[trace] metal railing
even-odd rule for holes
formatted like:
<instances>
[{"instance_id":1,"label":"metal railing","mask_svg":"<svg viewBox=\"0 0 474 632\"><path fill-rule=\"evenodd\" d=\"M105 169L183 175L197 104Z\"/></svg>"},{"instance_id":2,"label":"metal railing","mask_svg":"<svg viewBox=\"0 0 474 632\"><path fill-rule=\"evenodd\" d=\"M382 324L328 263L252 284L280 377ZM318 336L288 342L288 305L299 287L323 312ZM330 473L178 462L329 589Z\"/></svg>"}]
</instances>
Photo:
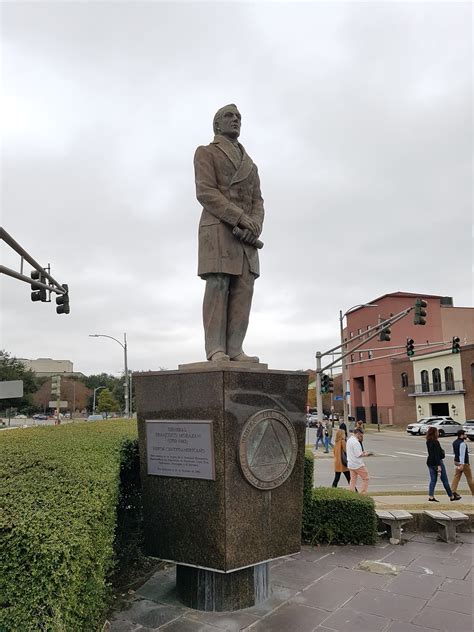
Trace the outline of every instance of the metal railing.
<instances>
[{"instance_id":1,"label":"metal railing","mask_svg":"<svg viewBox=\"0 0 474 632\"><path fill-rule=\"evenodd\" d=\"M459 392L465 392L464 380L451 380L453 381L435 382L428 382L420 384L416 384L408 386L409 394L421 395L428 394Z\"/></svg>"}]
</instances>

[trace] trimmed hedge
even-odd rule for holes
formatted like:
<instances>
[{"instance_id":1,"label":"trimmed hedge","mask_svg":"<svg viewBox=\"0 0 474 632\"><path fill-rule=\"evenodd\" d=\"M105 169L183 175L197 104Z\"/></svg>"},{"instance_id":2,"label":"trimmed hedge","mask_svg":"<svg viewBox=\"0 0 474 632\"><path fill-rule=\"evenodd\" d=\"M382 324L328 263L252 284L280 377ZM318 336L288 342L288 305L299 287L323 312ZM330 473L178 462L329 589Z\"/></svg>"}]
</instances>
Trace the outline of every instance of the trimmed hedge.
<instances>
[{"instance_id":1,"label":"trimmed hedge","mask_svg":"<svg viewBox=\"0 0 474 632\"><path fill-rule=\"evenodd\" d=\"M0 516L0 630L11 632L47 631L58 632L92 632L98 629L107 605L109 590L108 577L116 563L113 550L116 526L116 510L121 482L121 461L133 460L134 440L137 434L136 422L122 420L82 423L7 431L0 433L1 462L0 467L0 505L2 509Z\"/></svg>"},{"instance_id":2,"label":"trimmed hedge","mask_svg":"<svg viewBox=\"0 0 474 632\"><path fill-rule=\"evenodd\" d=\"M375 510L375 503L371 497L342 489L334 488L314 488L310 495L306 495L303 513L303 537L304 541L314 544L326 542L336 544L374 544L377 536L377 520Z\"/></svg>"}]
</instances>

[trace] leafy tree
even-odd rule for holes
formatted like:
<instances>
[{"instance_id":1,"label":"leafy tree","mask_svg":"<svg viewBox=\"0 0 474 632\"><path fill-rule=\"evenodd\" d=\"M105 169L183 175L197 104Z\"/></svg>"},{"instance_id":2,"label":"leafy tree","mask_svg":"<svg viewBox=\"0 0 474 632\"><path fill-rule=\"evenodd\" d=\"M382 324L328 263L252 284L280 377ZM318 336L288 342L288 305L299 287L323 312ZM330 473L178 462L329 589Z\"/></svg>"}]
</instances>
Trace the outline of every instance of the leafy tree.
<instances>
[{"instance_id":1,"label":"leafy tree","mask_svg":"<svg viewBox=\"0 0 474 632\"><path fill-rule=\"evenodd\" d=\"M23 389L24 393L22 398L15 398L0 400L0 405L2 409L14 408L23 413L31 413L35 408L32 400L32 396L38 389L40 385L40 381L31 369L27 369L23 363L8 352L4 350L0 350L0 380L23 380Z\"/></svg>"},{"instance_id":2,"label":"leafy tree","mask_svg":"<svg viewBox=\"0 0 474 632\"><path fill-rule=\"evenodd\" d=\"M98 408L100 412L105 412L107 418L109 412L118 410L119 405L113 395L108 388L99 391L98 400Z\"/></svg>"},{"instance_id":3,"label":"leafy tree","mask_svg":"<svg viewBox=\"0 0 474 632\"><path fill-rule=\"evenodd\" d=\"M107 388L117 402L116 410L123 410L125 406L124 399L124 390L123 377L118 377L105 373L96 374L81 378L81 381L89 388L93 391L96 387L103 386ZM93 395L89 399L87 406L89 410L92 410L93 400ZM101 390L96 392L98 396L103 391Z\"/></svg>"}]
</instances>

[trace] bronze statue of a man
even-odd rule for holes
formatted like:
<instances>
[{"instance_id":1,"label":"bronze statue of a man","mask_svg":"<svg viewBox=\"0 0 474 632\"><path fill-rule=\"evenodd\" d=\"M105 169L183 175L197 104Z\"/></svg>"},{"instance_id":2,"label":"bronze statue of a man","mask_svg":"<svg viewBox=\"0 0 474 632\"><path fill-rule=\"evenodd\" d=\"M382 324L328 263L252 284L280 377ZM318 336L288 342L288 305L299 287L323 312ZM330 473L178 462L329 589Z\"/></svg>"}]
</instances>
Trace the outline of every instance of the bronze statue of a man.
<instances>
[{"instance_id":1,"label":"bronze statue of a man","mask_svg":"<svg viewBox=\"0 0 474 632\"><path fill-rule=\"evenodd\" d=\"M241 124L241 116L234 103L220 108L214 118L213 124L215 137L209 145L198 147L194 156L196 195L203 208L199 226L199 252L198 275L206 281L203 309L206 354L209 361L260 362L258 357L246 355L241 347L247 330L255 280L259 275L259 261L257 248L262 246L258 238L262 230L264 211L257 168L238 140Z\"/></svg>"}]
</instances>

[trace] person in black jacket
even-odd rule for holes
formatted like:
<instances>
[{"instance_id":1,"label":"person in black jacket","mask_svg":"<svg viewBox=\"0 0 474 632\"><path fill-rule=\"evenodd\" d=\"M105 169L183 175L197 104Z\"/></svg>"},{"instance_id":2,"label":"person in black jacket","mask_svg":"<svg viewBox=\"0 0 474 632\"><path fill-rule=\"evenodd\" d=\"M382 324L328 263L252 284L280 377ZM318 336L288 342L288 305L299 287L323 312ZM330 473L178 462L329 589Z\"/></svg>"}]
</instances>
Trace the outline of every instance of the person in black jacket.
<instances>
[{"instance_id":1,"label":"person in black jacket","mask_svg":"<svg viewBox=\"0 0 474 632\"><path fill-rule=\"evenodd\" d=\"M445 467L443 461L445 457L445 453L440 444L438 438L438 429L430 425L427 432L426 444L428 453L427 464L430 473L429 494L429 501L434 502L440 502L434 496L434 492L437 480L439 474L446 492L452 501L460 500L461 496L453 493L450 487Z\"/></svg>"}]
</instances>

